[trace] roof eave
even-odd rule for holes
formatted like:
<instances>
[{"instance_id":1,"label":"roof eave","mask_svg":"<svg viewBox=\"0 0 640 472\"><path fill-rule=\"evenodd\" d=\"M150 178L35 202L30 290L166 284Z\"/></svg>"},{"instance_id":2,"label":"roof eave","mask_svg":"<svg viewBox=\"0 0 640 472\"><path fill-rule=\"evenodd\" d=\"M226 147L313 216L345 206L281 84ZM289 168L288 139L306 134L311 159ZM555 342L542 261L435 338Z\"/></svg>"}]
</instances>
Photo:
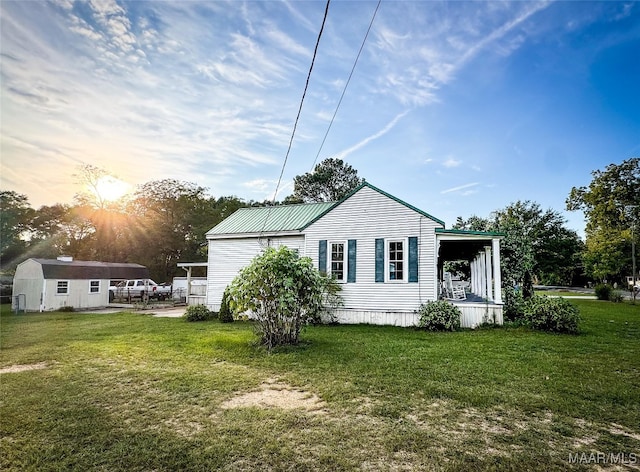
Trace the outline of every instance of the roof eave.
<instances>
[{"instance_id":1,"label":"roof eave","mask_svg":"<svg viewBox=\"0 0 640 472\"><path fill-rule=\"evenodd\" d=\"M501 239L505 237L506 233L496 232L466 230L436 228L435 231L437 235L458 236L470 238L480 239L489 238L493 239L494 238Z\"/></svg>"},{"instance_id":2,"label":"roof eave","mask_svg":"<svg viewBox=\"0 0 640 472\"><path fill-rule=\"evenodd\" d=\"M294 236L304 234L299 230L290 230L288 231L266 232L236 233L213 233L215 234L207 233L206 236L206 240L229 239L256 238L264 238L286 236Z\"/></svg>"}]
</instances>

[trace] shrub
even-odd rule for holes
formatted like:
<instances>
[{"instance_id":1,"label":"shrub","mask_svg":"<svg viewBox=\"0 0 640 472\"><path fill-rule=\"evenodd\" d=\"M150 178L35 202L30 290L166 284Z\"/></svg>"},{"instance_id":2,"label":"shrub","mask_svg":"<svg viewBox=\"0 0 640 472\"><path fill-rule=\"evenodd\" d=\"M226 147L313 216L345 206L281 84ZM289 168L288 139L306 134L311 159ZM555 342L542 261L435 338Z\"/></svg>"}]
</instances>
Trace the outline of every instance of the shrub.
<instances>
[{"instance_id":1,"label":"shrub","mask_svg":"<svg viewBox=\"0 0 640 472\"><path fill-rule=\"evenodd\" d=\"M262 342L269 350L278 345L297 344L300 331L303 326L319 316L323 309L325 284L324 277L314 267L310 258L305 257L301 258L295 251L283 246L278 249L268 248L261 254L255 257L250 265L241 270L229 287L231 308L236 312L250 311L257 322L256 328Z\"/></svg>"},{"instance_id":2,"label":"shrub","mask_svg":"<svg viewBox=\"0 0 640 472\"><path fill-rule=\"evenodd\" d=\"M611 285L605 284L598 284L595 288L595 293L598 300L609 300L613 291L613 287Z\"/></svg>"},{"instance_id":3,"label":"shrub","mask_svg":"<svg viewBox=\"0 0 640 472\"><path fill-rule=\"evenodd\" d=\"M429 301L421 305L417 312L419 316L418 328L433 331L456 331L460 326L461 311L458 307L444 300L437 301Z\"/></svg>"},{"instance_id":4,"label":"shrub","mask_svg":"<svg viewBox=\"0 0 640 472\"><path fill-rule=\"evenodd\" d=\"M192 322L199 321L203 321L213 318L213 313L204 305L191 305L187 307L187 308L183 316L187 321Z\"/></svg>"},{"instance_id":5,"label":"shrub","mask_svg":"<svg viewBox=\"0 0 640 472\"><path fill-rule=\"evenodd\" d=\"M233 312L231 310L229 306L229 287L226 287L223 293L221 303L220 310L218 314L220 321L227 323L229 322L233 322L234 320Z\"/></svg>"},{"instance_id":6,"label":"shrub","mask_svg":"<svg viewBox=\"0 0 640 472\"><path fill-rule=\"evenodd\" d=\"M504 292L504 316L507 321L514 321L521 320L524 315L524 298L521 290L518 290L512 287L505 287Z\"/></svg>"},{"instance_id":7,"label":"shrub","mask_svg":"<svg viewBox=\"0 0 640 472\"><path fill-rule=\"evenodd\" d=\"M544 296L534 296L525 303L525 319L527 323L531 328L544 331L575 334L578 330L580 318L578 308L568 301L562 298L551 298Z\"/></svg>"},{"instance_id":8,"label":"shrub","mask_svg":"<svg viewBox=\"0 0 640 472\"><path fill-rule=\"evenodd\" d=\"M58 309L59 312L74 312L75 310L73 306L63 306Z\"/></svg>"},{"instance_id":9,"label":"shrub","mask_svg":"<svg viewBox=\"0 0 640 472\"><path fill-rule=\"evenodd\" d=\"M622 292L618 290L612 290L610 295L609 298L610 301L616 303L621 303L624 299Z\"/></svg>"}]
</instances>

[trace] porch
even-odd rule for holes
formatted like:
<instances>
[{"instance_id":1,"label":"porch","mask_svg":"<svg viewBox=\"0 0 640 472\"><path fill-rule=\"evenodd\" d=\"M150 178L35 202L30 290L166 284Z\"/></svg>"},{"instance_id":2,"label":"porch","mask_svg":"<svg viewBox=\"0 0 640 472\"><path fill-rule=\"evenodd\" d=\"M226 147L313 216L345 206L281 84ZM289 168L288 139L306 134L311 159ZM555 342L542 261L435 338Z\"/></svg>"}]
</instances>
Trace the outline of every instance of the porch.
<instances>
[{"instance_id":1,"label":"porch","mask_svg":"<svg viewBox=\"0 0 640 472\"><path fill-rule=\"evenodd\" d=\"M476 231L436 229L436 234L438 261L437 266L439 285L438 298L446 299L458 307L462 311L461 326L473 328L484 322L503 324L503 315L502 286L500 260L500 241L504 236L498 233ZM464 295L460 295L460 290L453 290L445 285L445 262L462 262L459 267L459 271L468 279L465 285ZM455 285L455 281L449 279L448 283Z\"/></svg>"}]
</instances>

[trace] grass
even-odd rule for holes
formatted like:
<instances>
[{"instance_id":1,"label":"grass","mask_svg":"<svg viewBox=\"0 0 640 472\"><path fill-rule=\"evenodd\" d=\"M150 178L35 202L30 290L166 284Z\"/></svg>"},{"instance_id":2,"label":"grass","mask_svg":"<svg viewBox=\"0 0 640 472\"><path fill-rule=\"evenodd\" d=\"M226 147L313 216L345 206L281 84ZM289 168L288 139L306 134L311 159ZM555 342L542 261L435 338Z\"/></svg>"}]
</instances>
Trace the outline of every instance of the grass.
<instances>
[{"instance_id":1,"label":"grass","mask_svg":"<svg viewBox=\"0 0 640 472\"><path fill-rule=\"evenodd\" d=\"M134 313L106 315L63 313L13 315L3 306L0 329L0 367L40 364L41 369L0 374L0 469L4 471L35 470L475 470L582 470L592 466L568 463L569 454L598 452L640 454L640 306L574 299L584 317L580 336L546 334L521 328L484 329L451 333L429 333L393 327L359 326L323 326L306 328L299 346L270 353L254 345L253 327L247 323L222 324L214 321L195 323ZM280 408L269 407L269 393L284 401ZM294 403L305 397L319 396L321 404ZM254 399L248 403L228 407L230 400Z\"/></svg>"}]
</instances>

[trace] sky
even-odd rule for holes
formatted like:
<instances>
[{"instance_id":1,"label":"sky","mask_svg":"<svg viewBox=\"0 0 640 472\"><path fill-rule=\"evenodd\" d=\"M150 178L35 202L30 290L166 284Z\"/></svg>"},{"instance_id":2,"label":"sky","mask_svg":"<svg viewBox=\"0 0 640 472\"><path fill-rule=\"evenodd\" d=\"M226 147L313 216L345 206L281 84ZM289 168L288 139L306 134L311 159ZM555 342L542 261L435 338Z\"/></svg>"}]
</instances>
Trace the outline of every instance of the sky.
<instances>
[{"instance_id":1,"label":"sky","mask_svg":"<svg viewBox=\"0 0 640 472\"><path fill-rule=\"evenodd\" d=\"M449 228L458 217L485 216L518 200L529 200L565 215L568 227L584 234L583 214L565 211L565 201L572 187L589 185L593 171L640 155L640 2L516 1L482 2L382 1L337 113L336 109L374 14L378 2L332 0L277 198L282 199L293 191L293 177L311 171L315 163L329 157L342 159L372 184L446 222ZM75 176L80 165L93 164L115 175L131 188L150 181L170 178L199 184L215 197L231 195L254 200L273 198L288 148L327 3L312 1L129 1L104 0L0 1L1 90L0 141L0 189L26 194L32 207L70 202L81 189Z\"/></svg>"}]
</instances>

